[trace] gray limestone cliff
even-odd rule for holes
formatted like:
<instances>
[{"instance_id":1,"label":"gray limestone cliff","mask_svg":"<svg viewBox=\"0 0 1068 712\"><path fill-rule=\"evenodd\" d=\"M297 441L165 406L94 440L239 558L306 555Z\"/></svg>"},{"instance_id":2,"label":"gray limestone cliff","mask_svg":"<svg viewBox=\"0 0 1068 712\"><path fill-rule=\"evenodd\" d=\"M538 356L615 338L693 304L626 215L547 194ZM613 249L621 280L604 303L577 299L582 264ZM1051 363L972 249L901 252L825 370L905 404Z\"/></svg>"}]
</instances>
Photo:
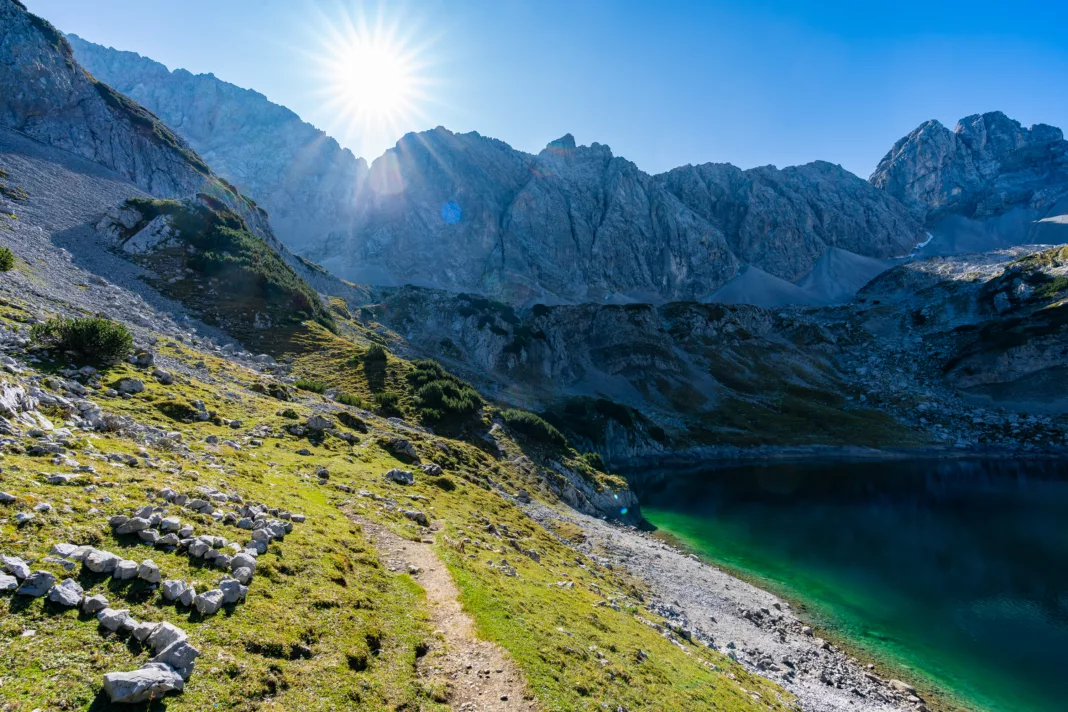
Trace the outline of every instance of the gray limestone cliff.
<instances>
[{"instance_id":1,"label":"gray limestone cliff","mask_svg":"<svg viewBox=\"0 0 1068 712\"><path fill-rule=\"evenodd\" d=\"M52 25L30 13L16 0L0 0L0 87L0 126L15 130L35 140L84 157L115 171L142 189L154 195L168 197L191 194L202 188L211 177L211 171L201 158L152 114L84 71L74 59L69 43Z\"/></svg>"},{"instance_id":2,"label":"gray limestone cliff","mask_svg":"<svg viewBox=\"0 0 1068 712\"><path fill-rule=\"evenodd\" d=\"M1060 129L1042 123L1027 128L998 111L964 117L952 131L936 121L928 121L897 142L877 167L869 181L902 201L920 219L925 222L936 239L922 255L977 252L1023 244L1058 243L1068 241L1068 145Z\"/></svg>"},{"instance_id":3,"label":"gray limestone cliff","mask_svg":"<svg viewBox=\"0 0 1068 712\"><path fill-rule=\"evenodd\" d=\"M306 123L288 109L273 103L261 94L217 79L211 74L195 75L183 69L168 70L165 66L141 55L97 45L74 35L67 36L77 61L95 76L152 111L181 136L217 171L267 210L276 233L292 250L301 250L312 240L327 239L332 232L346 229L352 218L354 199L367 173L367 164L323 132Z\"/></svg>"}]
</instances>

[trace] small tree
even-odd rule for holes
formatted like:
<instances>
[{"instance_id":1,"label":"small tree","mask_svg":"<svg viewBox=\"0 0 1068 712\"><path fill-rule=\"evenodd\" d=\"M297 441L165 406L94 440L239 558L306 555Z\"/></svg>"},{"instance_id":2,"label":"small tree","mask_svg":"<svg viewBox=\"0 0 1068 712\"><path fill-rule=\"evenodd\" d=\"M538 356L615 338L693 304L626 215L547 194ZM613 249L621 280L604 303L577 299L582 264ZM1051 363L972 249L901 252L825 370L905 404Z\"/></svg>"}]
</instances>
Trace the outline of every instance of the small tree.
<instances>
[{"instance_id":1,"label":"small tree","mask_svg":"<svg viewBox=\"0 0 1068 712\"><path fill-rule=\"evenodd\" d=\"M15 258L11 249L7 247L0 247L0 272L7 272L14 268Z\"/></svg>"},{"instance_id":2,"label":"small tree","mask_svg":"<svg viewBox=\"0 0 1068 712\"><path fill-rule=\"evenodd\" d=\"M55 318L32 326L31 335L34 342L40 345L72 353L78 360L102 366L114 364L124 359L133 347L133 339L128 329L123 324L103 318Z\"/></svg>"}]
</instances>

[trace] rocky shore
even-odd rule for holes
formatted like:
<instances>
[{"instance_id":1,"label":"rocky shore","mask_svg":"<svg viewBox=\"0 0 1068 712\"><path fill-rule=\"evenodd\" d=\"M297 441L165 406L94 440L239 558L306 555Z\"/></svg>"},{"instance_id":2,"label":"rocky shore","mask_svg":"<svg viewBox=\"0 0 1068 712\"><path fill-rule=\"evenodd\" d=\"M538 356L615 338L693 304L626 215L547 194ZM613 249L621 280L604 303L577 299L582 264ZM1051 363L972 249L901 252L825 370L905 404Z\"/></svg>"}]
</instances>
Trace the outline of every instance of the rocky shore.
<instances>
[{"instance_id":1,"label":"rocky shore","mask_svg":"<svg viewBox=\"0 0 1068 712\"><path fill-rule=\"evenodd\" d=\"M785 601L698 559L651 533L568 511L557 510L535 502L524 507L529 515L544 526L564 521L582 528L586 541L571 544L602 564L624 569L645 582L656 597L644 603L649 611L668 620L671 626L662 633L701 642L731 657L755 673L771 679L797 697L799 709L809 712L881 712L898 711L923 712L929 709L921 694L909 683L880 676L872 664L866 664L820 636Z\"/></svg>"}]
</instances>

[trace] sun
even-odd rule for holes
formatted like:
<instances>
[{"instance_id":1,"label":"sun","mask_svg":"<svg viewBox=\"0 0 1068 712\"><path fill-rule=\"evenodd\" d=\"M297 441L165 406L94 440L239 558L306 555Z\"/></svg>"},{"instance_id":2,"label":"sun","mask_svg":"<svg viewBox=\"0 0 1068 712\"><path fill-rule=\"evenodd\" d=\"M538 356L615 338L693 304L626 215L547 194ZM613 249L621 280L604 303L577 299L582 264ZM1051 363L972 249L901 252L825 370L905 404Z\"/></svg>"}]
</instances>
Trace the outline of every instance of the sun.
<instances>
[{"instance_id":1,"label":"sun","mask_svg":"<svg viewBox=\"0 0 1068 712\"><path fill-rule=\"evenodd\" d=\"M363 11L320 18L316 51L313 56L318 96L334 130L366 149L379 149L396 141L402 134L415 129L423 118L423 109L429 97L428 90L432 83L427 56L428 42L418 43L414 40L420 25L407 15L387 21L380 9L373 17Z\"/></svg>"}]
</instances>

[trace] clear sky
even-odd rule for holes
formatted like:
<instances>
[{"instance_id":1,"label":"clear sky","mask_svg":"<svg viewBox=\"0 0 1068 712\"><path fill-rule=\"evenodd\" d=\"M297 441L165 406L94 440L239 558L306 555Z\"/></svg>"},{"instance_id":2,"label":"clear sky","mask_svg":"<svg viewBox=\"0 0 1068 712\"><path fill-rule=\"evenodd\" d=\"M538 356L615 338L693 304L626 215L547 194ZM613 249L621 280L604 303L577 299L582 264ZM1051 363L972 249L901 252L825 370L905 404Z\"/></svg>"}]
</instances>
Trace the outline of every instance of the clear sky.
<instances>
[{"instance_id":1,"label":"clear sky","mask_svg":"<svg viewBox=\"0 0 1068 712\"><path fill-rule=\"evenodd\" d=\"M1041 121L1068 128L1068 1L1036 0L1018 5L987 0L867 2L734 1L466 0L371 4L332 0L24 0L29 7L61 29L99 43L141 53L167 65L205 73L259 91L327 132L371 161L404 133L443 125L455 131L475 130L532 153L568 131L581 143L601 142L654 174L685 163L730 162L743 167L770 164L784 166L823 158L866 178L894 141L930 117L952 126L964 115L998 109L1027 125ZM334 55L348 32L348 17L381 18L391 48L403 47L415 93L406 110L392 112L390 122L369 125L338 104L338 79L324 74L321 58ZM353 81L382 81L384 74L376 73Z\"/></svg>"}]
</instances>

